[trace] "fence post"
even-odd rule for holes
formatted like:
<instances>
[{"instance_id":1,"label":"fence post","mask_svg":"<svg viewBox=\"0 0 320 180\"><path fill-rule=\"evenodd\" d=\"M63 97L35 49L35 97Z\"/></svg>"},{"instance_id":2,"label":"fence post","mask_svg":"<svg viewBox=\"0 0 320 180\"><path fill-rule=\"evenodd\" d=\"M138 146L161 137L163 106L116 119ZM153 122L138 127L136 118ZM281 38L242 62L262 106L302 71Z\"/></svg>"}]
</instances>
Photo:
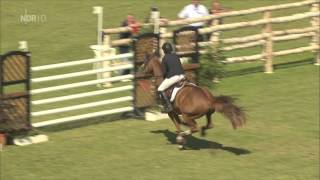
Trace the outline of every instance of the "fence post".
<instances>
[{"instance_id":1,"label":"fence post","mask_svg":"<svg viewBox=\"0 0 320 180\"><path fill-rule=\"evenodd\" d=\"M103 31L103 7L99 6L95 6L94 8L93 6L93 14L97 14L97 43L98 45L102 45Z\"/></svg>"},{"instance_id":2,"label":"fence post","mask_svg":"<svg viewBox=\"0 0 320 180\"><path fill-rule=\"evenodd\" d=\"M167 29L163 27L161 27L160 30L160 37L159 42L160 50L159 51L161 59L162 59L162 58L164 55L163 51L161 49L162 45L165 43L165 39L161 37L161 34L165 34L167 31Z\"/></svg>"},{"instance_id":3,"label":"fence post","mask_svg":"<svg viewBox=\"0 0 320 180\"><path fill-rule=\"evenodd\" d=\"M95 58L101 58L116 55L116 49L110 47L111 42L110 37L109 35L105 35L104 38L104 44L102 45L93 45L89 47L93 50L93 51L95 55ZM112 66L112 63L109 59L108 61L104 61L95 63L93 63L93 69L99 69L106 68ZM97 79L102 79L106 78L111 77L111 72L100 72L102 73L97 73ZM111 87L112 85L111 83L107 82L101 84L97 84L98 87Z\"/></svg>"},{"instance_id":4,"label":"fence post","mask_svg":"<svg viewBox=\"0 0 320 180\"><path fill-rule=\"evenodd\" d=\"M97 28L97 45L94 45L90 46L91 48L94 52L96 58L101 58L111 56L116 54L116 50L115 48L111 48L111 36L109 35L105 35L103 32L103 7L99 6L95 6L94 8L93 6L93 14L97 14L97 21L98 19ZM102 62L94 63L93 65L93 69L99 69L106 68L112 66L112 65L111 61L104 61ZM100 72L102 73L97 73L97 79L102 79L106 78L111 77L111 72ZM96 86L101 87L108 87L112 86L112 84L107 82L105 83L99 84Z\"/></svg>"},{"instance_id":5,"label":"fence post","mask_svg":"<svg viewBox=\"0 0 320 180\"><path fill-rule=\"evenodd\" d=\"M20 41L18 42L19 44L19 48L18 46L19 50L26 52L30 51L28 49L28 45L27 41Z\"/></svg>"},{"instance_id":6,"label":"fence post","mask_svg":"<svg viewBox=\"0 0 320 180\"><path fill-rule=\"evenodd\" d=\"M312 37L310 45L313 46L318 46L318 49L317 49L313 51L315 54L315 65L320 65L320 48L319 50L320 42L320 29L319 31L320 25L320 17L318 16L316 17L311 18L311 23L312 27L315 27L314 36ZM311 5L311 7L310 11L313 12L319 12L320 10L320 3L315 3Z\"/></svg>"},{"instance_id":7,"label":"fence post","mask_svg":"<svg viewBox=\"0 0 320 180\"><path fill-rule=\"evenodd\" d=\"M215 31L211 34L210 38L210 42L214 43L213 44L213 47L217 47L219 46L219 42L220 38L219 39L220 33L220 31ZM223 20L220 18L217 19L213 19L211 23L211 26L219 26L221 21Z\"/></svg>"},{"instance_id":8,"label":"fence post","mask_svg":"<svg viewBox=\"0 0 320 180\"><path fill-rule=\"evenodd\" d=\"M116 54L116 48L113 48L111 45L111 36L109 35L104 35L103 48L102 56L104 57L115 56ZM111 66L114 66L122 64L122 60L114 60L110 61L105 61L101 62L102 67L100 68L107 68ZM112 76L112 72L104 72L99 75L103 78L107 78ZM104 83L103 85L104 87L108 87L112 86L111 83ZM120 70L119 72L121 72Z\"/></svg>"},{"instance_id":9,"label":"fence post","mask_svg":"<svg viewBox=\"0 0 320 180\"><path fill-rule=\"evenodd\" d=\"M269 22L264 26L263 34L266 34L265 42L264 47L263 54L265 62L264 72L267 73L273 73L273 52L272 29L272 23L270 22L271 16L271 11L265 11L264 14L263 18Z\"/></svg>"},{"instance_id":10,"label":"fence post","mask_svg":"<svg viewBox=\"0 0 320 180\"><path fill-rule=\"evenodd\" d=\"M107 50L101 45L91 45L90 47L93 51L95 55L95 58L101 58L105 57L104 51ZM93 63L93 69L99 69L103 68L103 66L108 64L107 68L109 66L110 62L104 61L106 62L101 62ZM97 79L101 79L105 78L110 77L111 74L108 72L104 73L97 73ZM111 85L111 83L100 83L102 84L97 84L97 87L110 87Z\"/></svg>"},{"instance_id":11,"label":"fence post","mask_svg":"<svg viewBox=\"0 0 320 180\"><path fill-rule=\"evenodd\" d=\"M153 25L154 30L153 28L154 35L155 34L159 34L160 30L160 11L157 11L159 10L155 7L153 7L151 13L151 22Z\"/></svg>"}]
</instances>

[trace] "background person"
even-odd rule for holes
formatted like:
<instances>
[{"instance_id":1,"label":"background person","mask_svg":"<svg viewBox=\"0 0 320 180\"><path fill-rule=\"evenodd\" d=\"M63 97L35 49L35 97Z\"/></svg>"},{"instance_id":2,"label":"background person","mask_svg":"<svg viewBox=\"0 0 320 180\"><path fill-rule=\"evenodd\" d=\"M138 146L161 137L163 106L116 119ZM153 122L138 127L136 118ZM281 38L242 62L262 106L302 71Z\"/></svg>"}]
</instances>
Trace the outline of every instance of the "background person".
<instances>
[{"instance_id":1,"label":"background person","mask_svg":"<svg viewBox=\"0 0 320 180\"><path fill-rule=\"evenodd\" d=\"M192 3L186 6L182 9L178 15L179 18L184 19L201 17L209 15L208 9L204 6L205 5L200 4L200 0L192 0ZM198 28L202 28L205 24L205 22L198 22L190 24L190 26ZM199 34L198 39L199 41L203 41L204 39L204 37L203 36Z\"/></svg>"},{"instance_id":2,"label":"background person","mask_svg":"<svg viewBox=\"0 0 320 180\"><path fill-rule=\"evenodd\" d=\"M140 28L140 24L135 20L134 16L130 15L128 15L126 19L121 23L121 27L127 27L127 26L131 27L132 31L127 32L123 32L119 34L119 39L126 39L131 38L139 33ZM124 44L119 46L119 53L122 54L129 53L131 49L131 46L127 44ZM126 69L119 73L122 75L125 75L130 73L130 69ZM122 61L126 62L124 61L129 61L129 59L126 59Z\"/></svg>"},{"instance_id":3,"label":"background person","mask_svg":"<svg viewBox=\"0 0 320 180\"><path fill-rule=\"evenodd\" d=\"M219 15L221 13L226 12L226 11L221 5L218 0L213 0L212 4L211 5L211 9L210 7L209 13L213 15ZM219 19L218 24L223 24L223 20L221 19ZM209 26L213 25L212 24L212 19L209 23Z\"/></svg>"},{"instance_id":4,"label":"background person","mask_svg":"<svg viewBox=\"0 0 320 180\"><path fill-rule=\"evenodd\" d=\"M182 19L193 18L205 16L209 15L208 9L204 6L205 5L200 4L200 0L192 0L192 3L186 6L182 9L178 15L178 17ZM198 23L194 23L190 24L191 26L200 28L204 26L205 23L203 22L196 22Z\"/></svg>"}]
</instances>

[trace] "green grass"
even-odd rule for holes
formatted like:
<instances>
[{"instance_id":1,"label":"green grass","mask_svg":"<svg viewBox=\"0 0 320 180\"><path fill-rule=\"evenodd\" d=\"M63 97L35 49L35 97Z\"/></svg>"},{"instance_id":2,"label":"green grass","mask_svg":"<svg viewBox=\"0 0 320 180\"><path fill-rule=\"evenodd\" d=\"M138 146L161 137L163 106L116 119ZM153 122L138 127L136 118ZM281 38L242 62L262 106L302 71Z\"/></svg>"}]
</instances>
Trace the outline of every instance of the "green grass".
<instances>
[{"instance_id":1,"label":"green grass","mask_svg":"<svg viewBox=\"0 0 320 180\"><path fill-rule=\"evenodd\" d=\"M221 115L214 114L215 129L209 131L206 138L195 136L188 138L188 150L181 152L174 143L174 126L168 119L152 123L133 119L124 120L117 115L92 119L88 121L64 124L39 131L50 136L50 142L25 147L7 146L1 154L0 180L27 180L104 179L121 180L130 178L139 180L162 179L169 180L190 179L194 180L229 179L245 180L249 179L310 180L319 179L319 68L313 65L313 56L311 52L274 58L275 74L264 74L262 62L227 65L228 76L212 90L217 95L221 94L238 96L240 104L245 107L249 116L247 126L234 132L229 123ZM92 6L99 5L105 7L104 20L104 27L117 27L127 14L131 13L141 21L147 16L153 1L141 0L122 1L110 0L53 1L43 0L1 0L0 53L17 49L17 42L26 39L29 43L33 66L90 58L94 56L88 46L96 43L96 17L91 14ZM243 9L292 2L296 0L270 0L266 1L252 0L220 0L224 7L231 10ZM189 0L170 1L156 0L162 15L170 19L175 19L177 13ZM26 10L29 14L46 15L47 21L43 23L22 24L18 19ZM304 39L274 44L277 51L308 45L309 39ZM79 89L34 96L33 100L95 90L95 86ZM223 32L222 37L233 37L253 34L261 32L261 27ZM42 117L33 119L34 122L114 107L104 106L98 108ZM291 28L306 27L309 21L298 21L274 26L276 30ZM262 52L258 47L227 53L227 56L238 56L256 54ZM63 104L68 105L92 102L100 99L116 97L118 93L106 97L102 96L81 99L77 102L71 101ZM227 18L224 22L236 22L260 18L262 14L233 18ZM307 9L307 7L275 12L273 16L296 14ZM91 65L65 69L57 73L64 73L92 69ZM66 83L96 79L95 75L62 81ZM34 111L60 107L60 103L38 107L34 107ZM61 82L60 81L32 85L34 88L53 86ZM55 74L56 70L32 74L38 77ZM208 6L212 0L202 0ZM204 124L204 118L198 122Z\"/></svg>"},{"instance_id":2,"label":"green grass","mask_svg":"<svg viewBox=\"0 0 320 180\"><path fill-rule=\"evenodd\" d=\"M239 99L238 103L245 107L249 118L246 126L242 129L233 131L229 122L219 115L214 115L215 129L208 131L207 138L202 138L197 134L192 137L188 138L188 151L178 151L177 145L171 144L174 140L174 125L168 120L162 120L153 123L139 120L110 121L101 119L105 123L95 123L83 126L83 124L64 125L42 131L50 137L50 141L46 143L24 147L7 146L2 154L2 177L7 180L51 179L55 180L72 179L106 179L121 180L130 178L142 180L155 179L177 180L181 179L206 180L217 179L221 180L228 179L257 179L261 180L278 179L284 180L301 179L317 179L319 175L319 77L318 67L311 65L304 65L295 67L282 67L273 75L261 73L230 77L223 80L213 92L219 94L236 95ZM200 119L198 123L203 124L205 119Z\"/></svg>"}]
</instances>

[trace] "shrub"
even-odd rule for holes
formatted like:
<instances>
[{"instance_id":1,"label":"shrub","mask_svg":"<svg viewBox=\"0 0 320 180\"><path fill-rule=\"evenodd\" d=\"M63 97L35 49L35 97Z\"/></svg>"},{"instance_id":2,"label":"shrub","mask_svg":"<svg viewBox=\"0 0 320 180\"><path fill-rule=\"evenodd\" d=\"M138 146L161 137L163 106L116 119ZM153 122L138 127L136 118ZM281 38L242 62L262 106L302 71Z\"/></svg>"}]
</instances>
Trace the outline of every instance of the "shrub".
<instances>
[{"instance_id":1,"label":"shrub","mask_svg":"<svg viewBox=\"0 0 320 180\"><path fill-rule=\"evenodd\" d=\"M223 77L225 74L224 66L222 62L227 59L226 58L219 47L215 48L209 47L206 50L209 52L201 56L200 59L200 67L198 70L198 81L200 86L205 86L211 88L213 87L215 81Z\"/></svg>"}]
</instances>

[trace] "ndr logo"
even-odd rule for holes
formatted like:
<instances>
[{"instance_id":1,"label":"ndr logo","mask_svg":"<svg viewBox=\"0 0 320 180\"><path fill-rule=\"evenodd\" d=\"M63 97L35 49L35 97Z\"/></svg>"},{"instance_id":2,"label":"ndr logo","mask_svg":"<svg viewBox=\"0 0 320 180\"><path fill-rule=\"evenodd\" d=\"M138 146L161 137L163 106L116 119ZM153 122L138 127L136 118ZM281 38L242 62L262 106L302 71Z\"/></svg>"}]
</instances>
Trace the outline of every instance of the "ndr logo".
<instances>
[{"instance_id":1,"label":"ndr logo","mask_svg":"<svg viewBox=\"0 0 320 180\"><path fill-rule=\"evenodd\" d=\"M47 19L46 15L29 14L28 13L26 9L25 8L25 13L21 15L20 16L19 20L21 20L19 21L26 24L29 23L43 23L47 21Z\"/></svg>"}]
</instances>

